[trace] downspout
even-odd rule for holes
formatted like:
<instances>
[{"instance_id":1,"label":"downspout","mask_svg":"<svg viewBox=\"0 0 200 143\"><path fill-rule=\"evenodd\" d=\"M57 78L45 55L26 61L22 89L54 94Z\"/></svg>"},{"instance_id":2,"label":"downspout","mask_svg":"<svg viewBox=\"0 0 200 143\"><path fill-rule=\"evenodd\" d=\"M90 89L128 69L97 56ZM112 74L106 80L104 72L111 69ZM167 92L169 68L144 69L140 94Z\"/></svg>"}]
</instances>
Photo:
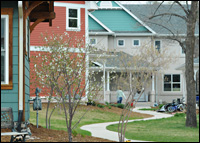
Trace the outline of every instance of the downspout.
<instances>
[{"instance_id":1,"label":"downspout","mask_svg":"<svg viewBox=\"0 0 200 143\"><path fill-rule=\"evenodd\" d=\"M21 129L21 123L23 115L23 55L24 57L23 52L23 12L22 1L18 1L19 17L19 38L18 36L19 40L19 74L18 72L19 80L19 98L18 105L19 103L18 108L18 125L17 129L20 133Z\"/></svg>"},{"instance_id":2,"label":"downspout","mask_svg":"<svg viewBox=\"0 0 200 143\"><path fill-rule=\"evenodd\" d=\"M85 88L86 94L85 92L86 98L87 99L88 99L89 85L89 54L87 49L85 53L87 55L85 55L86 57L85 61L86 63L85 81L86 86L85 84L86 87ZM85 23L85 45L88 46L89 44L88 45L89 41L89 29L88 14L88 4L85 9L85 20L86 18Z\"/></svg>"}]
</instances>

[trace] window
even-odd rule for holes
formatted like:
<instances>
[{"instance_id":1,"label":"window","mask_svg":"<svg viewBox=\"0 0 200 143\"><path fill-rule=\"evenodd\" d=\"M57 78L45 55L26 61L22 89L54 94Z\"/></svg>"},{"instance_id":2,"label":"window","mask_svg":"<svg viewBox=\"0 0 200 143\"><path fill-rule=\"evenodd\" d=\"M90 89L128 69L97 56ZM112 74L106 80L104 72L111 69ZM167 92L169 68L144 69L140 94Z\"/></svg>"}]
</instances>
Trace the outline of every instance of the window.
<instances>
[{"instance_id":1,"label":"window","mask_svg":"<svg viewBox=\"0 0 200 143\"><path fill-rule=\"evenodd\" d=\"M67 11L67 29L70 30L80 30L80 9L68 8Z\"/></svg>"},{"instance_id":2,"label":"window","mask_svg":"<svg viewBox=\"0 0 200 143\"><path fill-rule=\"evenodd\" d=\"M118 46L123 47L125 44L124 40L118 40Z\"/></svg>"},{"instance_id":3,"label":"window","mask_svg":"<svg viewBox=\"0 0 200 143\"><path fill-rule=\"evenodd\" d=\"M158 52L160 52L161 46L161 41L156 40L155 43L155 47Z\"/></svg>"},{"instance_id":4,"label":"window","mask_svg":"<svg viewBox=\"0 0 200 143\"><path fill-rule=\"evenodd\" d=\"M97 39L92 38L94 39L90 39L90 43L91 45L95 45L97 43L96 40Z\"/></svg>"},{"instance_id":5,"label":"window","mask_svg":"<svg viewBox=\"0 0 200 143\"><path fill-rule=\"evenodd\" d=\"M12 89L12 37L13 39L12 34L13 34L12 30L13 26L12 27L13 15L13 9L11 8L2 8L1 11L1 89Z\"/></svg>"},{"instance_id":6,"label":"window","mask_svg":"<svg viewBox=\"0 0 200 143\"><path fill-rule=\"evenodd\" d=\"M181 88L180 75L181 74L171 74L173 75L169 74L165 74L167 75L164 75L164 91L181 91L180 88Z\"/></svg>"},{"instance_id":7,"label":"window","mask_svg":"<svg viewBox=\"0 0 200 143\"><path fill-rule=\"evenodd\" d=\"M140 46L140 41L138 40L133 40L133 46Z\"/></svg>"}]
</instances>

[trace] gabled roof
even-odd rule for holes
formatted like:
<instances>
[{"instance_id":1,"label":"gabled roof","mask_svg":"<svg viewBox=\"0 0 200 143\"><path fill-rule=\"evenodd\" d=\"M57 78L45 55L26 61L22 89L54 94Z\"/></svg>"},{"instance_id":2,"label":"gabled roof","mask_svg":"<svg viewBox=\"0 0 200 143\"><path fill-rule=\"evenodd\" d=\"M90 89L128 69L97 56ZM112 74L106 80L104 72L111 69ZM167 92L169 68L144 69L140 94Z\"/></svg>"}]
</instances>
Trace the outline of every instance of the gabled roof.
<instances>
[{"instance_id":1,"label":"gabled roof","mask_svg":"<svg viewBox=\"0 0 200 143\"><path fill-rule=\"evenodd\" d=\"M127 8L129 11L135 15L140 19L158 34L173 34L168 30L158 25L162 25L169 29L173 31L174 34L186 34L186 24L184 20L178 17L172 16L171 17L169 16L157 17L150 20L149 19L150 16L152 16L158 6L159 5L145 5L127 4L122 5ZM157 12L156 14L163 13L174 13L179 14L185 16L185 14L181 7L177 5L168 5L164 4L166 5L161 5L161 6ZM199 26L196 26L195 33L195 34L199 34Z\"/></svg>"},{"instance_id":2,"label":"gabled roof","mask_svg":"<svg viewBox=\"0 0 200 143\"><path fill-rule=\"evenodd\" d=\"M94 11L90 13L93 17L102 23L102 25L103 25L112 31L116 33L148 33L155 34L155 32L150 28L146 25L133 14L130 12L122 5L119 2L115 1L106 1L102 2L100 1L96 3L99 7L99 9ZM90 32L91 32L93 25L93 23L89 23L89 28ZM102 5L100 4L105 3ZM106 4L107 2L107 6Z\"/></svg>"},{"instance_id":3,"label":"gabled roof","mask_svg":"<svg viewBox=\"0 0 200 143\"><path fill-rule=\"evenodd\" d=\"M113 33L111 30L100 21L95 17L91 14L89 12L89 16L90 30L92 32L100 32L100 31Z\"/></svg>"}]
</instances>

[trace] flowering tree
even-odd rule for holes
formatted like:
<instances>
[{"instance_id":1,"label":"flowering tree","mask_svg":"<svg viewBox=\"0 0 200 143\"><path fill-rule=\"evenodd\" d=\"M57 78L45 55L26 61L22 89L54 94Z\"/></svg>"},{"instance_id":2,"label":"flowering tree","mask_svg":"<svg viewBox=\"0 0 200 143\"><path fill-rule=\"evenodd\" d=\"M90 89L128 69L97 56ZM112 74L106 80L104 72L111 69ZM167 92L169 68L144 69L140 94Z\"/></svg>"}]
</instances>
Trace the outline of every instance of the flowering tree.
<instances>
[{"instance_id":1,"label":"flowering tree","mask_svg":"<svg viewBox=\"0 0 200 143\"><path fill-rule=\"evenodd\" d=\"M127 87L129 92L128 98L126 100L125 105L120 117L118 127L118 131L119 141L122 142L124 141L125 137L126 128L128 121L130 113L135 106L137 102L140 98L144 92L145 90L150 84L152 80L151 77L159 72L156 72L164 69L167 68L170 63L176 61L177 55L175 54L171 54L167 46L162 48L162 51L158 50L152 45L146 43L142 45L134 52L133 56L126 54L122 54L122 56L118 59L120 60L121 74L117 76L116 76L115 80L118 87L121 86L123 89L123 87ZM138 95L137 97L135 96ZM133 103L132 105L130 104Z\"/></svg>"},{"instance_id":2,"label":"flowering tree","mask_svg":"<svg viewBox=\"0 0 200 143\"><path fill-rule=\"evenodd\" d=\"M32 58L34 64L35 76L35 84L43 87L49 94L47 110L46 115L46 126L48 129L48 111L49 105L51 100L49 99L54 98L57 102L62 104L65 114L66 124L68 131L69 142L73 141L72 140L72 131L78 124L85 114L85 112L82 117L81 116L79 121L72 126L73 117L76 113L76 109L80 104L83 98L88 95L95 96L97 92L101 89L93 83L92 85L89 85L89 79L93 72L90 73L87 69L88 67L89 60L87 56L91 49L89 50L88 46L85 46L85 37L76 36L76 33L72 35L65 32L64 34L54 34L48 35L43 36L43 41L44 43L42 47L37 47L43 52L40 52ZM49 120L49 126L50 124L50 119ZM53 110L57 107L55 106ZM86 112L90 109L88 108ZM52 113L51 111L50 118Z\"/></svg>"}]
</instances>

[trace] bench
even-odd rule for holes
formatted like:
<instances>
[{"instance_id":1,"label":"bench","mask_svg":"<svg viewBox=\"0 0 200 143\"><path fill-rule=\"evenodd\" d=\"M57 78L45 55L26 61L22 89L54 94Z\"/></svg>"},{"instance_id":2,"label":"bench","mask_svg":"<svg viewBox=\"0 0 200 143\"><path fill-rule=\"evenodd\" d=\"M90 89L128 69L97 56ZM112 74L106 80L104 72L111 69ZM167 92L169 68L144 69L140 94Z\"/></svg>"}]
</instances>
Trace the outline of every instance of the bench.
<instances>
[{"instance_id":1,"label":"bench","mask_svg":"<svg viewBox=\"0 0 200 143\"><path fill-rule=\"evenodd\" d=\"M13 113L12 108L8 107L2 107L1 110L1 129L10 129L13 131L11 132L4 132L2 133L1 131L1 136L11 136L10 142L13 142L15 140L16 142L20 141L25 142L26 135L30 134L29 133L28 131L22 131L24 130L18 131L16 130L14 125L13 118Z\"/></svg>"}]
</instances>

